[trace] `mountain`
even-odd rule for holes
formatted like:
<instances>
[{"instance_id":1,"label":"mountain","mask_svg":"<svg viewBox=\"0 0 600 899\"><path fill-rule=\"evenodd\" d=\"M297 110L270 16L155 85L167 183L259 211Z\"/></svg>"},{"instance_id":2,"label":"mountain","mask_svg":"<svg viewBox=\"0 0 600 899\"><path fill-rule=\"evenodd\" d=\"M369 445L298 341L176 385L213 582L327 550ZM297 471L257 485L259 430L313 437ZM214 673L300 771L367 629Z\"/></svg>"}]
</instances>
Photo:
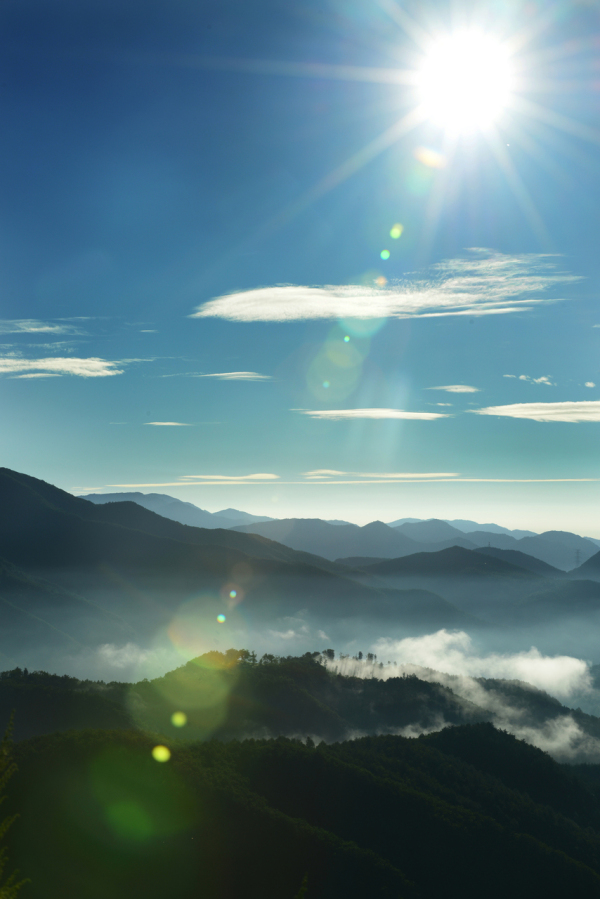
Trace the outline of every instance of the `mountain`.
<instances>
[{"instance_id":1,"label":"mountain","mask_svg":"<svg viewBox=\"0 0 600 899\"><path fill-rule=\"evenodd\" d=\"M164 494L144 494L140 492L122 492L124 493L101 494L88 494L79 497L95 504L101 504L131 501L166 518L191 526L205 528L228 528L237 523L243 523L245 513L239 513L235 521L231 520L233 516L219 513L214 514L203 510L191 503L182 501ZM225 512L232 512L236 510L225 510Z\"/></svg>"},{"instance_id":2,"label":"mountain","mask_svg":"<svg viewBox=\"0 0 600 899\"><path fill-rule=\"evenodd\" d=\"M250 899L279 899L307 894L312 899L358 899L363 896L411 899L480 899L531 899L596 898L600 893L600 838L597 766L581 766L575 771L553 761L543 752L485 723L463 725L417 739L389 735L354 739L330 745L289 739L188 743L163 738L171 750L170 762L158 765L152 755L158 737L132 731L75 731L22 742L15 747L16 773L8 786L7 814L16 808L22 815L6 836L9 864L31 879L26 888L30 899L61 899L65 897L178 899L246 897Z\"/></svg>"},{"instance_id":3,"label":"mountain","mask_svg":"<svg viewBox=\"0 0 600 899\"><path fill-rule=\"evenodd\" d=\"M295 549L318 554L330 560L343 556L398 556L417 551L420 547L412 539L380 522L373 522L362 527L355 525L332 525L320 519L284 519L275 521L255 524L234 529L247 534L257 534L282 543Z\"/></svg>"},{"instance_id":4,"label":"mountain","mask_svg":"<svg viewBox=\"0 0 600 899\"><path fill-rule=\"evenodd\" d=\"M426 520L413 523L408 522L395 527L395 530L404 534L416 542L427 543L437 543L444 541L455 539L464 539L463 532L455 528L443 521L435 519Z\"/></svg>"},{"instance_id":5,"label":"mountain","mask_svg":"<svg viewBox=\"0 0 600 899\"><path fill-rule=\"evenodd\" d=\"M546 577L564 578L568 575L562 570L554 567L538 559L517 550L495 548L495 547L482 546L477 548L477 552L485 554L507 562L516 566L536 573ZM342 562L343 565L343 560L337 560Z\"/></svg>"},{"instance_id":6,"label":"mountain","mask_svg":"<svg viewBox=\"0 0 600 899\"><path fill-rule=\"evenodd\" d=\"M582 578L594 580L600 580L600 552L597 552L578 567L568 572L570 578Z\"/></svg>"},{"instance_id":7,"label":"mountain","mask_svg":"<svg viewBox=\"0 0 600 899\"><path fill-rule=\"evenodd\" d=\"M249 513L234 509L230 508L213 513L216 518L229 520L233 523L229 526L248 524L256 522L269 521L273 521L274 519L270 517L253 515Z\"/></svg>"},{"instance_id":8,"label":"mountain","mask_svg":"<svg viewBox=\"0 0 600 899\"><path fill-rule=\"evenodd\" d=\"M450 577L497 576L530 581L536 577L533 573L502 560L486 556L481 553L459 547L453 547L434 553L418 553L414 555L383 561L370 566L366 570L370 573L381 575L418 575Z\"/></svg>"},{"instance_id":9,"label":"mountain","mask_svg":"<svg viewBox=\"0 0 600 899\"><path fill-rule=\"evenodd\" d=\"M577 567L580 561L584 562L598 552L597 546L591 541L569 532L557 531L548 531L533 537L526 537L521 539L518 546L519 550L542 560L558 568L568 571Z\"/></svg>"},{"instance_id":10,"label":"mountain","mask_svg":"<svg viewBox=\"0 0 600 899\"><path fill-rule=\"evenodd\" d=\"M491 533L504 534L510 535L518 539L525 536L535 536L534 532L527 530L514 529L512 530L493 523L482 524L469 520L456 519L452 520L442 520L463 533L469 533L473 531L483 531ZM426 521L422 519L412 518L403 518L389 523L389 526L396 527L408 523L414 523ZM432 521L437 519L428 519Z\"/></svg>"},{"instance_id":11,"label":"mountain","mask_svg":"<svg viewBox=\"0 0 600 899\"><path fill-rule=\"evenodd\" d=\"M355 618L404 622L408 627L453 627L468 623L468 618L431 591L416 599L379 583L363 584L352 578L347 569L319 557L296 551L255 534L229 530L193 528L162 517L131 502L96 505L29 476L0 469L0 557L7 565L0 617L0 653L40 644L60 647L69 640L79 647L134 639L143 644L158 632L165 632L180 606L195 597L195 630L209 629L222 613L236 626L262 628L301 611L323 622ZM335 533L341 528L324 524ZM31 615L39 624L31 627Z\"/></svg>"}]
</instances>

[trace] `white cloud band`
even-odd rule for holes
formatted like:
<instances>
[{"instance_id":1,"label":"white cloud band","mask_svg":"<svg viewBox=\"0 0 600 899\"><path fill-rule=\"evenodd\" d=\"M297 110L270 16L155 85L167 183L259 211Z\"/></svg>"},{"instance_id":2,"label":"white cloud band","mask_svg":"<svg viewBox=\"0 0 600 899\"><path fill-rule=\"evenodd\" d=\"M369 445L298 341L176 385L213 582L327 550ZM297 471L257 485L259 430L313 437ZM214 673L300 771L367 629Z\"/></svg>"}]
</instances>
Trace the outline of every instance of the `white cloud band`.
<instances>
[{"instance_id":1,"label":"white cloud band","mask_svg":"<svg viewBox=\"0 0 600 899\"><path fill-rule=\"evenodd\" d=\"M282 322L316 319L373 319L390 317L403 318L449 315L484 315L523 311L538 303L558 300L541 295L560 284L573 283L581 278L558 270L552 256L541 254L510 256L479 249L471 249L469 258L448 260L434 266L429 279L408 279L385 288L357 285L317 286L281 285L258 288L217 297L201 305L191 317L216 317L239 322L271 321Z\"/></svg>"},{"instance_id":2,"label":"white cloud band","mask_svg":"<svg viewBox=\"0 0 600 899\"><path fill-rule=\"evenodd\" d=\"M490 407L474 410L475 414L526 419L543 422L593 422L600 421L600 401L582 401L580 402L536 403L523 403Z\"/></svg>"},{"instance_id":3,"label":"white cloud band","mask_svg":"<svg viewBox=\"0 0 600 899\"><path fill-rule=\"evenodd\" d=\"M123 369L116 367L124 363L111 361L95 357L87 358L65 357L55 357L35 359L29 359L13 356L0 357L0 374L4 374L23 377L18 373L27 372L34 372L40 376L44 374L63 375L70 375L88 378L93 377L105 377L123 374Z\"/></svg>"}]
</instances>

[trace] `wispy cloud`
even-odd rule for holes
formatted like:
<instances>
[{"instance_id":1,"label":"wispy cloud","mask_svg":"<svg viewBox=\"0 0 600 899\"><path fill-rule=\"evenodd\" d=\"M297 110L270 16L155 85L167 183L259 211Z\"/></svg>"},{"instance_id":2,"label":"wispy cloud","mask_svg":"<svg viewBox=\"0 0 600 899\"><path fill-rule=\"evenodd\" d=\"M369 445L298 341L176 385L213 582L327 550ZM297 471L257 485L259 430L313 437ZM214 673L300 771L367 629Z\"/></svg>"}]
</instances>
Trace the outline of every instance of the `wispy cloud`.
<instances>
[{"instance_id":1,"label":"wispy cloud","mask_svg":"<svg viewBox=\"0 0 600 899\"><path fill-rule=\"evenodd\" d=\"M62 357L31 359L12 356L2 356L0 360L0 374L22 377L21 372L49 373L59 376L70 375L87 378L98 377L107 377L123 374L124 369L118 367L124 362L110 361L95 357L88 358Z\"/></svg>"},{"instance_id":2,"label":"wispy cloud","mask_svg":"<svg viewBox=\"0 0 600 899\"><path fill-rule=\"evenodd\" d=\"M170 427L183 427L192 426L188 423L177 422L171 421L155 421L153 422L146 422L145 425L163 427L161 426Z\"/></svg>"},{"instance_id":3,"label":"wispy cloud","mask_svg":"<svg viewBox=\"0 0 600 899\"><path fill-rule=\"evenodd\" d=\"M359 478L367 480L384 480L389 481L412 480L445 478L454 478L459 477L459 473L439 472L435 473L429 472L410 473L404 472L346 472L323 469L304 473L304 477L308 479L331 480L341 477L348 477Z\"/></svg>"},{"instance_id":4,"label":"wispy cloud","mask_svg":"<svg viewBox=\"0 0 600 899\"><path fill-rule=\"evenodd\" d=\"M431 420L450 416L446 413L422 412L410 412L398 409L382 408L366 408L364 409L328 410L299 410L301 414L317 419L340 420L369 419L377 420L384 419L398 419Z\"/></svg>"},{"instance_id":5,"label":"wispy cloud","mask_svg":"<svg viewBox=\"0 0 600 899\"><path fill-rule=\"evenodd\" d=\"M588 388L593 388L597 385L594 382L590 381L587 382L586 381L584 386Z\"/></svg>"},{"instance_id":6,"label":"wispy cloud","mask_svg":"<svg viewBox=\"0 0 600 899\"><path fill-rule=\"evenodd\" d=\"M527 419L544 422L556 421L565 422L591 422L600 421L600 401L583 401L579 402L537 403L521 403L508 405L488 407L471 411L476 414Z\"/></svg>"},{"instance_id":7,"label":"wispy cloud","mask_svg":"<svg viewBox=\"0 0 600 899\"><path fill-rule=\"evenodd\" d=\"M205 481L219 480L220 481L271 480L279 479L278 475L271 473L252 473L254 474L240 475L190 475L182 476L182 481L188 482L196 480Z\"/></svg>"},{"instance_id":8,"label":"wispy cloud","mask_svg":"<svg viewBox=\"0 0 600 899\"><path fill-rule=\"evenodd\" d=\"M248 372L243 371L239 372L227 372L204 374L195 375L196 377L207 378L213 378L228 381L258 381L271 380L273 376L260 374L255 372Z\"/></svg>"},{"instance_id":9,"label":"wispy cloud","mask_svg":"<svg viewBox=\"0 0 600 899\"><path fill-rule=\"evenodd\" d=\"M254 484L258 485L267 483L275 480L279 481L279 475L271 473L254 473L238 475L186 475L174 481L163 482L133 483L123 483L103 485L103 487L96 487L88 489L122 488L132 489L164 487L225 486L238 486Z\"/></svg>"},{"instance_id":10,"label":"wispy cloud","mask_svg":"<svg viewBox=\"0 0 600 899\"><path fill-rule=\"evenodd\" d=\"M45 322L33 319L23 319L19 320L0 320L0 334L54 334L77 334L82 333L75 326L62 322Z\"/></svg>"},{"instance_id":11,"label":"wispy cloud","mask_svg":"<svg viewBox=\"0 0 600 899\"><path fill-rule=\"evenodd\" d=\"M343 471L324 469L320 469L303 473L304 477L312 479L317 479L335 477L341 476L345 476L349 473Z\"/></svg>"},{"instance_id":12,"label":"wispy cloud","mask_svg":"<svg viewBox=\"0 0 600 899\"><path fill-rule=\"evenodd\" d=\"M438 386L426 388L424 389L433 390L439 390L448 392L453 393L469 393L480 392L480 388L475 387L467 385L445 385L443 386Z\"/></svg>"},{"instance_id":13,"label":"wispy cloud","mask_svg":"<svg viewBox=\"0 0 600 899\"><path fill-rule=\"evenodd\" d=\"M447 260L432 267L427 278L409 278L383 287L356 285L305 286L284 284L254 289L217 297L198 307L191 317L216 317L238 322L269 321L285 322L312 319L356 318L360 319L429 317L434 316L503 314L529 310L536 304L557 301L563 298L547 295L550 290L580 280L579 276L558 270L555 257L545 254L530 254L511 256L473 247L468 258Z\"/></svg>"}]
</instances>

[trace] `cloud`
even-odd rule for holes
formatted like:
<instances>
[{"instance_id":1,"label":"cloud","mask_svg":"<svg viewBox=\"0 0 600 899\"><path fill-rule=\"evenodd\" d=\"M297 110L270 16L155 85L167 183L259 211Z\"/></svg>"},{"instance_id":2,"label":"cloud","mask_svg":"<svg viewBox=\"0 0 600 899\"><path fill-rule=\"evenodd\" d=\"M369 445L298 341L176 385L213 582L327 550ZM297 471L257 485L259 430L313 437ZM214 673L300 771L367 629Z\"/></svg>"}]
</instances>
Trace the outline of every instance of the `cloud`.
<instances>
[{"instance_id":1,"label":"cloud","mask_svg":"<svg viewBox=\"0 0 600 899\"><path fill-rule=\"evenodd\" d=\"M404 664L409 663L427 668L433 668L451 675L522 680L564 700L573 694L588 690L591 686L591 679L587 662L576 658L565 656L544 656L534 647L518 653L478 655L470 635L464 631L452 632L441 630L435 633L419 637L396 640L383 638L374 645L375 652L380 656Z\"/></svg>"},{"instance_id":2,"label":"cloud","mask_svg":"<svg viewBox=\"0 0 600 899\"><path fill-rule=\"evenodd\" d=\"M551 380L550 376L542 376L538 378L534 378L526 375L519 375L518 378L519 380L531 383L538 384L544 384L548 386L557 386Z\"/></svg>"},{"instance_id":3,"label":"cloud","mask_svg":"<svg viewBox=\"0 0 600 899\"><path fill-rule=\"evenodd\" d=\"M304 473L304 476L310 479L320 479L320 480L344 476L348 476L372 480L370 479L402 480L411 479L454 478L459 477L458 473L451 473L445 472L433 473L429 472L423 473L390 472L344 472L332 470L316 470L316 471Z\"/></svg>"},{"instance_id":4,"label":"cloud","mask_svg":"<svg viewBox=\"0 0 600 899\"><path fill-rule=\"evenodd\" d=\"M400 409L372 408L364 409L330 410L300 410L300 414L306 415L316 419L342 420L365 419L403 419L432 420L445 417L449 417L447 413L419 412L408 412Z\"/></svg>"},{"instance_id":5,"label":"cloud","mask_svg":"<svg viewBox=\"0 0 600 899\"><path fill-rule=\"evenodd\" d=\"M196 377L205 378L213 378L228 381L256 381L271 380L273 376L260 374L255 372L245 372L226 372L196 375Z\"/></svg>"},{"instance_id":6,"label":"cloud","mask_svg":"<svg viewBox=\"0 0 600 899\"><path fill-rule=\"evenodd\" d=\"M197 318L216 317L238 322L272 321L285 322L305 320L350 318L363 319L430 317L454 315L486 315L527 311L537 304L557 301L562 298L543 296L551 289L580 280L580 277L558 270L554 257L543 254L530 254L511 256L477 248L469 250L469 258L447 260L432 267L429 278L409 278L383 287L356 285L307 286L283 284L219 296L199 306L191 316Z\"/></svg>"},{"instance_id":7,"label":"cloud","mask_svg":"<svg viewBox=\"0 0 600 899\"><path fill-rule=\"evenodd\" d=\"M476 414L527 419L543 422L557 421L564 422L587 422L600 421L600 401L583 401L579 402L539 403L521 403L508 405L488 407L471 411Z\"/></svg>"},{"instance_id":8,"label":"cloud","mask_svg":"<svg viewBox=\"0 0 600 899\"><path fill-rule=\"evenodd\" d=\"M587 382L586 381L584 386L588 388L593 388L597 385L594 382L590 381Z\"/></svg>"},{"instance_id":9,"label":"cloud","mask_svg":"<svg viewBox=\"0 0 600 899\"><path fill-rule=\"evenodd\" d=\"M473 387L468 385L447 385L443 386L431 387L424 389L433 390L442 390L447 392L456 393L469 393L480 392L480 388Z\"/></svg>"},{"instance_id":10,"label":"cloud","mask_svg":"<svg viewBox=\"0 0 600 899\"><path fill-rule=\"evenodd\" d=\"M121 362L109 361L96 357L86 358L60 357L33 359L11 356L1 356L0 361L0 374L19 377L18 373L23 372L51 373L57 376L70 375L88 378L95 377L106 377L124 374L124 369L116 367L125 363Z\"/></svg>"},{"instance_id":11,"label":"cloud","mask_svg":"<svg viewBox=\"0 0 600 899\"><path fill-rule=\"evenodd\" d=\"M400 640L384 638L376 642L372 648L382 660L392 660L393 664L379 666L379 662L346 658L324 663L327 667L344 674L367 678L387 679L405 675L415 675L422 680L439 684L452 690L456 695L488 712L494 725L548 752L560 761L583 761L598 762L600 758L600 741L584 731L571 714L559 708L543 717L536 709L535 694L539 689L563 701L590 692L592 684L589 668L585 661L570 656L544 656L534 647L522 652L479 654L467 633L442 630L425 636ZM516 680L520 689L534 693L532 708L518 699L511 687ZM416 721L411 723L411 732L403 735L412 736L431 731L431 726ZM443 728L447 723L443 719L437 722L437 729Z\"/></svg>"},{"instance_id":12,"label":"cloud","mask_svg":"<svg viewBox=\"0 0 600 899\"><path fill-rule=\"evenodd\" d=\"M180 427L190 426L189 423L185 423L169 421L155 421L153 422L146 422L145 425L153 426Z\"/></svg>"},{"instance_id":13,"label":"cloud","mask_svg":"<svg viewBox=\"0 0 600 899\"><path fill-rule=\"evenodd\" d=\"M254 474L242 475L232 475L228 476L222 475L188 475L182 476L182 481L205 480L210 481L212 480L227 481L260 480L270 480L279 479L278 475L271 473L252 473Z\"/></svg>"},{"instance_id":14,"label":"cloud","mask_svg":"<svg viewBox=\"0 0 600 899\"><path fill-rule=\"evenodd\" d=\"M0 320L0 334L36 334L40 333L49 334L77 334L82 333L72 325L61 323L50 323L32 319L24 319L22 320Z\"/></svg>"}]
</instances>

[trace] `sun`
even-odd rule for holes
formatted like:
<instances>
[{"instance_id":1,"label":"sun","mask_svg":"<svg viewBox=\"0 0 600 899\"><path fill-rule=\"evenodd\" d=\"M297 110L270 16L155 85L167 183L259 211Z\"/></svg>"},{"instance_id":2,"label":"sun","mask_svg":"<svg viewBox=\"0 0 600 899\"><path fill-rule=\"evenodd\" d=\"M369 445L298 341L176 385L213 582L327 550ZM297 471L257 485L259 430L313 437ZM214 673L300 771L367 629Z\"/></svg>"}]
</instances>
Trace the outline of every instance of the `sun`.
<instances>
[{"instance_id":1,"label":"sun","mask_svg":"<svg viewBox=\"0 0 600 899\"><path fill-rule=\"evenodd\" d=\"M444 37L434 42L425 56L417 76L417 84L423 113L426 118L448 131L458 134L485 130L493 126L510 102L513 85L513 76L509 48L500 41L479 31L465 30Z\"/></svg>"}]
</instances>

